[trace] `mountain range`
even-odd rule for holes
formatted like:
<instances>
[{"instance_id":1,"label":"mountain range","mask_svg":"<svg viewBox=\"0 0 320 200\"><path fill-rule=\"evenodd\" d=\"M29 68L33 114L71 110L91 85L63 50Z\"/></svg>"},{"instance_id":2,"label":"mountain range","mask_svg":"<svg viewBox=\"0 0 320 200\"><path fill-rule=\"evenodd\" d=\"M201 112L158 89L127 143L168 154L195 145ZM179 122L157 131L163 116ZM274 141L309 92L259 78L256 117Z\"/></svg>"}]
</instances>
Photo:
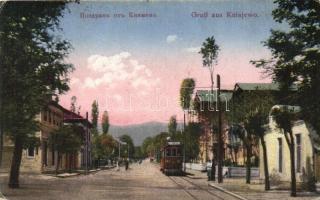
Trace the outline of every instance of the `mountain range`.
<instances>
[{"instance_id":1,"label":"mountain range","mask_svg":"<svg viewBox=\"0 0 320 200\"><path fill-rule=\"evenodd\" d=\"M148 137L152 137L160 133L161 132L167 132L168 130L167 123L157 122L146 122L146 123L130 125L121 126L117 125L110 125L109 132L112 136L116 138L121 136L122 135L126 134L130 136L133 140L135 146L140 146L143 142L144 139Z\"/></svg>"}]
</instances>

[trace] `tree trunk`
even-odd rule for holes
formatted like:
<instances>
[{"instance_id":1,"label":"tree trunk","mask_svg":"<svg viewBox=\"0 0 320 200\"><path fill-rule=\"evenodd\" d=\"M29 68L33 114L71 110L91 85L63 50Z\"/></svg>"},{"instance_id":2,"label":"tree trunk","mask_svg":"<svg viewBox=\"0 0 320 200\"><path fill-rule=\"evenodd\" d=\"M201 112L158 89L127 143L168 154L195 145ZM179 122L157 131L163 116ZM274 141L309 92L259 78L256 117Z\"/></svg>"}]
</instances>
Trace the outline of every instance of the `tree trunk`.
<instances>
[{"instance_id":1,"label":"tree trunk","mask_svg":"<svg viewBox=\"0 0 320 200\"><path fill-rule=\"evenodd\" d=\"M291 170L291 196L295 197L296 195L296 181L295 164L295 158L294 149L295 151L294 146L294 140L292 132L289 132L290 139L291 141L289 145L290 153Z\"/></svg>"},{"instance_id":2,"label":"tree trunk","mask_svg":"<svg viewBox=\"0 0 320 200\"><path fill-rule=\"evenodd\" d=\"M212 159L212 163L211 172L212 181L215 181L216 169L215 161L216 160Z\"/></svg>"},{"instance_id":3,"label":"tree trunk","mask_svg":"<svg viewBox=\"0 0 320 200\"><path fill-rule=\"evenodd\" d=\"M9 185L8 183L9 188L19 188L19 178L20 168L22 156L23 147L21 139L20 139L18 135L15 139L14 143L15 145L12 160L10 174L9 181Z\"/></svg>"},{"instance_id":4,"label":"tree trunk","mask_svg":"<svg viewBox=\"0 0 320 200\"><path fill-rule=\"evenodd\" d=\"M268 168L268 164L267 149L266 144L264 138L264 136L260 136L261 142L263 153L264 170L265 180L265 189L266 191L270 190L269 172Z\"/></svg>"},{"instance_id":5,"label":"tree trunk","mask_svg":"<svg viewBox=\"0 0 320 200\"><path fill-rule=\"evenodd\" d=\"M58 174L59 167L60 163L60 154L58 150L57 154L57 158L56 171L55 169L56 172L54 173Z\"/></svg>"},{"instance_id":6,"label":"tree trunk","mask_svg":"<svg viewBox=\"0 0 320 200\"><path fill-rule=\"evenodd\" d=\"M246 165L246 183L249 184L250 184L251 180L251 144L248 144L247 146Z\"/></svg>"}]
</instances>

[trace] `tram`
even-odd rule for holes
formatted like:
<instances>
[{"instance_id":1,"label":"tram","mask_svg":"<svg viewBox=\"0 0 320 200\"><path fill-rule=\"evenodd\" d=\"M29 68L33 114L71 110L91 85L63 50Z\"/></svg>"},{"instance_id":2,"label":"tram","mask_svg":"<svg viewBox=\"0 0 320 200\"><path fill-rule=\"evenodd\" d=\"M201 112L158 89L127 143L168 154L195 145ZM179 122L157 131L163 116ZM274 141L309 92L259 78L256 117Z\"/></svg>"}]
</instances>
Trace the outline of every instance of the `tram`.
<instances>
[{"instance_id":1,"label":"tram","mask_svg":"<svg viewBox=\"0 0 320 200\"><path fill-rule=\"evenodd\" d=\"M180 143L181 142L168 142L161 150L160 170L165 174L168 175L182 175L183 173L182 167L183 161L183 157L181 152L182 146Z\"/></svg>"}]
</instances>

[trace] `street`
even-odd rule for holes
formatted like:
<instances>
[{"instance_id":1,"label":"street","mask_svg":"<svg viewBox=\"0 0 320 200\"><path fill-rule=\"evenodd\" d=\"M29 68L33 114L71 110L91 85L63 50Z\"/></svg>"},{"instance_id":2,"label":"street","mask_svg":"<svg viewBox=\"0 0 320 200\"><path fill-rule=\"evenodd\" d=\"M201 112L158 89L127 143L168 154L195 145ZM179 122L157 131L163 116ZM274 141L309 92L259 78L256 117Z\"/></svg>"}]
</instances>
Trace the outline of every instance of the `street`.
<instances>
[{"instance_id":1,"label":"street","mask_svg":"<svg viewBox=\"0 0 320 200\"><path fill-rule=\"evenodd\" d=\"M145 161L141 164L130 164L130 168L127 172L122 166L119 172L115 169L104 170L86 176L84 175L66 178L58 178L45 175L21 175L21 188L13 190L7 188L7 177L1 177L1 191L9 200L22 199L55 199L108 199L154 199L152 200L181 199L186 200L199 199L203 200L210 199L228 199L232 200L236 198L208 186L204 179L194 179L186 177L166 176L161 173L158 165Z\"/></svg>"}]
</instances>

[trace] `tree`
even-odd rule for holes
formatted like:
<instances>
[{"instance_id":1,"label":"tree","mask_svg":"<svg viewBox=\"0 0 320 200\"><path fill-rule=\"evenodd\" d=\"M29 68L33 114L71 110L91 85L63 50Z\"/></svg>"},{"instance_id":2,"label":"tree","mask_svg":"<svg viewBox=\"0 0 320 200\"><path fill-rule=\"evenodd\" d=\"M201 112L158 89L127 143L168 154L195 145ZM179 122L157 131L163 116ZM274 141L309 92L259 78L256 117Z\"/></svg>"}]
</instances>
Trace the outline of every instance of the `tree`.
<instances>
[{"instance_id":1,"label":"tree","mask_svg":"<svg viewBox=\"0 0 320 200\"><path fill-rule=\"evenodd\" d=\"M186 148L189 151L187 155L188 155L189 160L192 160L197 159L200 150L199 145L199 139L201 131L201 127L199 123L193 122L191 122L187 125L186 130L186 137L188 138L189 142L186 143Z\"/></svg>"},{"instance_id":2,"label":"tree","mask_svg":"<svg viewBox=\"0 0 320 200\"><path fill-rule=\"evenodd\" d=\"M76 107L77 101L77 100L76 96L72 96L71 99L70 111L71 111L75 113L76 113L77 109Z\"/></svg>"},{"instance_id":3,"label":"tree","mask_svg":"<svg viewBox=\"0 0 320 200\"><path fill-rule=\"evenodd\" d=\"M295 162L295 156L294 152L295 152L294 146L295 146L294 138L292 129L294 121L298 120L297 119L297 112L295 111L295 107L291 106L283 105L285 106L276 106L272 108L271 114L276 123L278 128L281 130L285 137L286 142L289 148L290 158L291 178L291 196L296 196L296 181Z\"/></svg>"},{"instance_id":4,"label":"tree","mask_svg":"<svg viewBox=\"0 0 320 200\"><path fill-rule=\"evenodd\" d=\"M132 158L132 157L134 153L134 144L132 138L128 135L124 135L120 136L120 141L125 142L126 144L127 149L122 148L122 150L121 154L125 157Z\"/></svg>"},{"instance_id":5,"label":"tree","mask_svg":"<svg viewBox=\"0 0 320 200\"><path fill-rule=\"evenodd\" d=\"M93 129L96 129L97 131L99 112L99 108L98 103L95 99L92 104L91 114Z\"/></svg>"},{"instance_id":6,"label":"tree","mask_svg":"<svg viewBox=\"0 0 320 200\"><path fill-rule=\"evenodd\" d=\"M186 78L182 81L180 89L180 105L183 110L186 110L190 109L191 104L191 100L193 92L195 87L195 83L194 79L190 78Z\"/></svg>"},{"instance_id":7,"label":"tree","mask_svg":"<svg viewBox=\"0 0 320 200\"><path fill-rule=\"evenodd\" d=\"M199 53L202 55L203 66L208 68L210 73L211 83L211 94L213 94L214 81L213 78L214 66L217 65L218 58L218 54L220 49L218 45L216 43L214 36L210 37L208 37L203 43ZM221 136L222 138L221 131L222 130L219 130L218 137L218 143L217 158L218 168L218 182L222 182L223 179L222 174L222 154L223 152L222 147L223 149L222 141ZM214 159L212 163L211 178L212 176L214 180L215 178L215 164ZM212 130L214 130L215 126L212 122ZM222 124L219 124L219 128L220 126ZM212 102L214 102L212 98ZM220 117L219 115L219 119L221 119ZM213 98L213 95L211 95L212 97Z\"/></svg>"},{"instance_id":8,"label":"tree","mask_svg":"<svg viewBox=\"0 0 320 200\"><path fill-rule=\"evenodd\" d=\"M171 116L169 120L168 127L168 131L173 140L175 139L175 135L177 130L177 120L175 115L173 116Z\"/></svg>"},{"instance_id":9,"label":"tree","mask_svg":"<svg viewBox=\"0 0 320 200\"><path fill-rule=\"evenodd\" d=\"M253 90L234 92L233 96L232 107L233 108L231 113L228 113L227 118L233 123L230 129L231 133L235 135L241 139L246 149L246 183L250 184L251 180L251 167L252 145L256 144L256 140L260 139L262 146L264 163L265 177L265 189L270 190L268 173L269 174L267 162L267 151L264 140L264 136L265 132L263 127L267 122L270 110L275 103L274 96L279 92L264 90L260 90L257 88Z\"/></svg>"},{"instance_id":10,"label":"tree","mask_svg":"<svg viewBox=\"0 0 320 200\"><path fill-rule=\"evenodd\" d=\"M110 126L109 122L109 118L108 113L107 111L104 111L102 118L102 126L103 134L107 134Z\"/></svg>"},{"instance_id":11,"label":"tree","mask_svg":"<svg viewBox=\"0 0 320 200\"><path fill-rule=\"evenodd\" d=\"M52 133L50 134L49 141L50 146L54 146L54 148L57 152L57 158L58 156L56 167L56 174L58 173L59 165L60 167L61 158L63 154L66 154L66 156L69 156L79 151L83 142L81 139L85 132L83 128L79 126L75 125L63 125L63 126L56 130ZM71 168L69 168L69 171L71 171Z\"/></svg>"},{"instance_id":12,"label":"tree","mask_svg":"<svg viewBox=\"0 0 320 200\"><path fill-rule=\"evenodd\" d=\"M11 167L9 181L9 188L15 188L19 187L19 175L23 146L27 138L33 135L39 128L35 117L53 96L63 93L69 89L68 84L68 75L73 69L72 64L65 64L65 59L68 54L71 47L70 43L62 38L57 36L61 29L59 25L60 19L64 14L65 2L59 2L6 2L3 6L0 15L0 46L1 52L0 56L1 64L0 70L1 84L1 97L7 97L1 99L1 121L3 125L3 132L8 133L14 144L14 150Z\"/></svg>"}]
</instances>

